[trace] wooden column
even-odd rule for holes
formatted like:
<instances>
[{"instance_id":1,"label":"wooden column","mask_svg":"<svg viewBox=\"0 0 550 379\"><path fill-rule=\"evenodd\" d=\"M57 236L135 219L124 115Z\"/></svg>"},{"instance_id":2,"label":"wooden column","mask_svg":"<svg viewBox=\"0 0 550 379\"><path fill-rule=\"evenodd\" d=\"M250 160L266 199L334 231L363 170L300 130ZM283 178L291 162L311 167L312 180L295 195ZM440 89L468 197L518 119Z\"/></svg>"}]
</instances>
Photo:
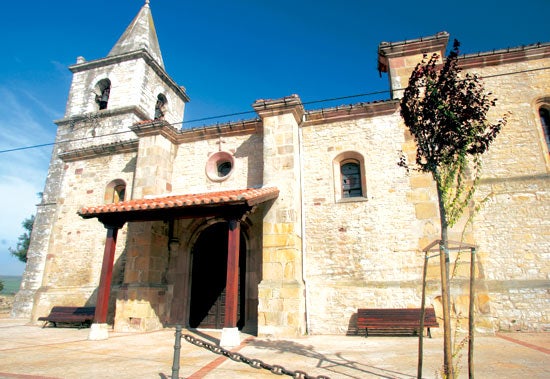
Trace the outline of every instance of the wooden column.
<instances>
[{"instance_id":1,"label":"wooden column","mask_svg":"<svg viewBox=\"0 0 550 379\"><path fill-rule=\"evenodd\" d=\"M224 327L229 328L234 328L237 326L238 306L239 259L240 239L240 222L236 219L229 220L228 247L227 273L226 286L225 318L224 323Z\"/></svg>"},{"instance_id":2,"label":"wooden column","mask_svg":"<svg viewBox=\"0 0 550 379\"><path fill-rule=\"evenodd\" d=\"M121 225L109 225L105 224L107 231L107 236L104 251L102 266L95 313L94 319L94 323L104 324L107 320L107 316L111 283L116 244L117 235Z\"/></svg>"}]
</instances>

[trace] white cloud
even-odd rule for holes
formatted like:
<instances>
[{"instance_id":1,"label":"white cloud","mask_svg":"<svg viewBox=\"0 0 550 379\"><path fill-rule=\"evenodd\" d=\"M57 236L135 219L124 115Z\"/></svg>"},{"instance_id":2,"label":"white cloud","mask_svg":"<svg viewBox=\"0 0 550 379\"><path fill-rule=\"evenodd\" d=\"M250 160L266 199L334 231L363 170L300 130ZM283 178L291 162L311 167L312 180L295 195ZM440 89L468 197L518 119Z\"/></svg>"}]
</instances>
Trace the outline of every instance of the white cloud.
<instances>
[{"instance_id":1,"label":"white cloud","mask_svg":"<svg viewBox=\"0 0 550 379\"><path fill-rule=\"evenodd\" d=\"M55 128L51 127L52 124L51 117L56 113L34 97L30 91L24 90L21 86L17 91L4 86L0 86L0 98L2 98L2 102L0 102L0 149L6 149L45 143L49 142L53 142L55 134Z\"/></svg>"},{"instance_id":2,"label":"white cloud","mask_svg":"<svg viewBox=\"0 0 550 379\"><path fill-rule=\"evenodd\" d=\"M24 232L22 222L27 218L36 213L36 205L39 201L37 193L42 192L50 160L52 147L48 147L27 149L0 153L0 274L21 274L25 266L9 254L8 247L15 247L19 236ZM3 100L0 104L0 151L50 143L55 140L55 126L52 126L52 118L56 113L22 86L18 86L14 89L0 84L0 96Z\"/></svg>"}]
</instances>

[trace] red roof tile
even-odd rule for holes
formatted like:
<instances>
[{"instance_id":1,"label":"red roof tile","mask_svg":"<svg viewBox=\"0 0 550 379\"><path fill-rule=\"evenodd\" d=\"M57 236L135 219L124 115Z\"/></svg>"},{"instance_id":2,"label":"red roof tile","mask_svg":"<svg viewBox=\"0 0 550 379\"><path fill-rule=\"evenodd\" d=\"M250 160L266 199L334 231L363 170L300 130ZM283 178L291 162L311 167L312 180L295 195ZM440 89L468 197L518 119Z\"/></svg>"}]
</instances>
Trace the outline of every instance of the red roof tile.
<instances>
[{"instance_id":1,"label":"red roof tile","mask_svg":"<svg viewBox=\"0 0 550 379\"><path fill-rule=\"evenodd\" d=\"M88 218L106 214L119 213L133 211L161 209L172 209L206 205L233 205L244 204L252 206L277 197L280 191L275 187L257 188L253 188L194 194L190 194L153 198L147 198L131 200L121 202L81 208L77 213L83 217Z\"/></svg>"}]
</instances>

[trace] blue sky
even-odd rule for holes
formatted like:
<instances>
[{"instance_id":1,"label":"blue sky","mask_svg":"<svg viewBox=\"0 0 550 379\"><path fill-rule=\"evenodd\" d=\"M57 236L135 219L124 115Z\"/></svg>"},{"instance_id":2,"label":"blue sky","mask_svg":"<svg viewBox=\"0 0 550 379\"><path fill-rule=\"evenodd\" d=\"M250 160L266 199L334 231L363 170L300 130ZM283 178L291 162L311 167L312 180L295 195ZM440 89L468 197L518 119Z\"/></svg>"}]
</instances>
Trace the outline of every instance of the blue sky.
<instances>
[{"instance_id":1,"label":"blue sky","mask_svg":"<svg viewBox=\"0 0 550 379\"><path fill-rule=\"evenodd\" d=\"M230 1L208 0L151 0L151 7L166 68L177 83L186 87L192 101L186 106L186 126L209 125L218 120L192 122L204 118L249 111L255 99L273 99L297 93L306 102L377 92L371 96L307 105L311 109L355 102L388 99L388 79L386 75L379 77L376 64L378 44L383 41L392 42L432 35L444 30L461 41L463 54L550 41L548 22L550 0L529 0L514 2L472 0L450 1L286 0L238 0ZM20 223L36 211L37 193L42 191L51 154L51 146L3 153L4 150L53 142L56 128L52 121L63 116L71 79L69 67L81 55L90 60L105 57L143 4L144 0L45 1L41 0L21 0L2 3L3 19L0 25L3 52L0 64L0 275L20 275L25 267L8 253L8 246L15 247L18 237L23 231ZM254 113L229 117L233 120L252 118Z\"/></svg>"}]
</instances>

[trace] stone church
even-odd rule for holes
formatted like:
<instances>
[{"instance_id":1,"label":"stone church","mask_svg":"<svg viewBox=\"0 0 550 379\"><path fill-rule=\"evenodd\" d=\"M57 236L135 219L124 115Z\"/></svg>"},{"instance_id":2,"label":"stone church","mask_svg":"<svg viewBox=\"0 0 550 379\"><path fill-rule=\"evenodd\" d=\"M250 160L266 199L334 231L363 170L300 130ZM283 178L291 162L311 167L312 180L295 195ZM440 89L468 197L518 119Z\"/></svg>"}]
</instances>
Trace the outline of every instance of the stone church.
<instances>
[{"instance_id":1,"label":"stone church","mask_svg":"<svg viewBox=\"0 0 550 379\"><path fill-rule=\"evenodd\" d=\"M185 88L173 80L165 69L148 0L105 58L88 61L81 57L70 68L73 76L64 117L56 121L57 137L41 202L38 206L23 281L11 315L35 321L56 305L96 306L90 338L104 338L109 328L119 331L154 330L179 324L189 327L223 329L230 340L238 329L256 335L280 337L308 334L353 334L357 308L404 308L420 306L425 249L440 237L437 195L432 176L398 166L401 152L413 163L416 147L400 116L399 98L412 70L424 53L445 56L450 36L445 32L420 39L379 44L377 61L380 72L389 77L391 99L329 108L305 110L298 96L254 101L255 119L191 129L180 128L189 98ZM450 239L476 248L475 285L475 321L478 332L550 330L550 43L538 44L463 56L458 63L465 72L477 72L499 100L489 116L495 119L510 111L509 121L483 159L483 174L474 202L482 205L473 215L474 206L450 232ZM451 251L451 310L457 323L467 326L470 249ZM439 257L428 260L426 302L440 315Z\"/></svg>"}]
</instances>

